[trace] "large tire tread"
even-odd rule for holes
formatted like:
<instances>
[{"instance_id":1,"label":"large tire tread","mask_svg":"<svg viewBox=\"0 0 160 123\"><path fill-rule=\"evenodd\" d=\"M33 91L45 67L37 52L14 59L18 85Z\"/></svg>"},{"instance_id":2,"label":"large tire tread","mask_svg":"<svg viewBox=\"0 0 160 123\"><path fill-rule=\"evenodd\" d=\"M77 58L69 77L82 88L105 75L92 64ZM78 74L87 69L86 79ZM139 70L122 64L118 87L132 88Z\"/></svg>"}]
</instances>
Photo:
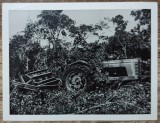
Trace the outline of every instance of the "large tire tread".
<instances>
[{"instance_id":1,"label":"large tire tread","mask_svg":"<svg viewBox=\"0 0 160 123\"><path fill-rule=\"evenodd\" d=\"M63 79L62 78L63 84L63 86L66 87L66 78L68 74L72 71L76 70L77 71L81 71L88 76L88 75L91 71L89 67L84 65L78 64L74 64L76 65L72 65L67 68L64 72L62 77ZM84 90L82 91L86 91L89 85L89 77L85 77L87 78L87 84Z\"/></svg>"}]
</instances>

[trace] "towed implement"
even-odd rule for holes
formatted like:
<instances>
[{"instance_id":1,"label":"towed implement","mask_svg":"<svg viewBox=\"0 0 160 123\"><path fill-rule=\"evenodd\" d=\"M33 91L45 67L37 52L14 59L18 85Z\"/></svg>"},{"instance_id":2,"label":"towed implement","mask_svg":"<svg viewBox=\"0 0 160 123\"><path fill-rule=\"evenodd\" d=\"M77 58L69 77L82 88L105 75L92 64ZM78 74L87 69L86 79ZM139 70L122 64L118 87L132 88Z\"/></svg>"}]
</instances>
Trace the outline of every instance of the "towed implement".
<instances>
[{"instance_id":1,"label":"towed implement","mask_svg":"<svg viewBox=\"0 0 160 123\"><path fill-rule=\"evenodd\" d=\"M48 69L44 69L44 70L35 71L26 73L21 75L19 75L19 78L21 82L16 82L13 84L19 87L31 90L34 90L40 88L49 88L61 85L62 81L59 79L54 77L54 76Z\"/></svg>"},{"instance_id":2,"label":"towed implement","mask_svg":"<svg viewBox=\"0 0 160 123\"><path fill-rule=\"evenodd\" d=\"M124 81L137 80L141 78L141 60L139 59L122 59L120 60L115 60L103 61L100 67L95 65L91 65L87 62L82 60L79 60L70 64L65 67L65 69L61 75L61 77L56 77L56 75L47 69L30 72L20 75L19 76L20 82L15 82L13 83L19 87L20 87L32 90L36 90L38 88L51 88L57 86L61 86L65 87L68 91L75 92L84 91L90 88L95 83L107 83L105 84L111 83L115 81Z\"/></svg>"}]
</instances>

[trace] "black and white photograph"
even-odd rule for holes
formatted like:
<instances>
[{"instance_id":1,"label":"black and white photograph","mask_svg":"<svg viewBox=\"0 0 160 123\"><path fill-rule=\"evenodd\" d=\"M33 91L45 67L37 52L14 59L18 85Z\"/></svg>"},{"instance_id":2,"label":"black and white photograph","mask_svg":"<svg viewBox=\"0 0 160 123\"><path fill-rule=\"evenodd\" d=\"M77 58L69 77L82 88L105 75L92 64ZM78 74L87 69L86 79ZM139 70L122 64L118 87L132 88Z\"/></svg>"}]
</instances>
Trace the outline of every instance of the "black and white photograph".
<instances>
[{"instance_id":1,"label":"black and white photograph","mask_svg":"<svg viewBox=\"0 0 160 123\"><path fill-rule=\"evenodd\" d=\"M32 9L35 5L28 9L21 10L15 9L8 11L8 33L3 41L3 51L8 46L8 54L3 52L3 63L8 64L2 68L9 72L3 74L7 81L3 81L4 89L8 87L8 96L3 98L8 99L7 112L9 116L35 116L44 117L50 116L52 120L56 120L56 116L73 116L83 116L77 120L82 120L82 117L97 116L98 120L102 120L98 116L113 116L109 119L114 121L113 117L126 116L134 119L132 115L143 115L139 118L147 119L146 116L154 116L148 118L155 119L156 111L157 79L156 81L157 71L156 65L157 45L156 33L152 36L153 32L157 33L156 26L156 13L151 12L156 10L156 4L153 3L149 4L146 3L149 7L139 6L134 8L132 7L123 9L119 7L102 9L86 9L75 9L71 7L68 9L61 7L53 8L41 7L41 9ZM96 118L89 118L86 120L92 120ZM82 3L81 8L84 7ZM104 120L108 118L101 118Z\"/></svg>"}]
</instances>

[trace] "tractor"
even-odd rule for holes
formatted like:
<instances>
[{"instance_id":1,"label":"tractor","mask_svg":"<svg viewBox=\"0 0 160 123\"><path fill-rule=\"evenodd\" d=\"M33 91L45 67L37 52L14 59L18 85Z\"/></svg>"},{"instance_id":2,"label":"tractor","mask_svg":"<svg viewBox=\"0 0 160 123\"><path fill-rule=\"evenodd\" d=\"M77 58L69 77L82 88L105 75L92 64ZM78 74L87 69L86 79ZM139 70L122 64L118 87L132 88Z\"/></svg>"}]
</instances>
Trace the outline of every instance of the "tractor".
<instances>
[{"instance_id":1,"label":"tractor","mask_svg":"<svg viewBox=\"0 0 160 123\"><path fill-rule=\"evenodd\" d=\"M35 90L41 88L51 88L56 86L60 86L66 88L67 91L74 92L86 91L87 90L93 85L96 83L100 84L103 83L107 84L116 81L124 81L137 80L141 78L141 60L139 59L121 59L119 60L113 60L103 61L100 66L92 65L87 62L87 61L82 60L78 60L74 62L67 65L59 78L54 75L54 73L48 69L34 71L22 74L19 75L20 82L15 82L15 85L17 85L20 87L32 90Z\"/></svg>"}]
</instances>

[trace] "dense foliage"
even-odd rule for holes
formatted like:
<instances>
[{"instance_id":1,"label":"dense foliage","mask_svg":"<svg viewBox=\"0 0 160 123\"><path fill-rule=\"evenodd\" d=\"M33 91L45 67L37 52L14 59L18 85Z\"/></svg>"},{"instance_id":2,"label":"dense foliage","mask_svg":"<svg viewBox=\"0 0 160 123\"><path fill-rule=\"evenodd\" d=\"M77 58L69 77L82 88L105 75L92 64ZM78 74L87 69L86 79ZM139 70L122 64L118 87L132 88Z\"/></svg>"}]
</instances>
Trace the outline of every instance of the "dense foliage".
<instances>
[{"instance_id":1,"label":"dense foliage","mask_svg":"<svg viewBox=\"0 0 160 123\"><path fill-rule=\"evenodd\" d=\"M46 90L42 90L32 91L15 89L11 94L12 97L10 101L11 102L10 109L11 107L10 113L13 114L149 114L150 112L151 107L150 102L151 102L150 98L151 94L150 87L150 82L146 81L142 81L140 84L137 80L136 82L132 82L119 85L120 84L108 85L105 87L99 87L97 84L97 88L96 90L83 93L81 93L80 97L79 95L75 95L72 93L70 93L63 89Z\"/></svg>"},{"instance_id":2,"label":"dense foliage","mask_svg":"<svg viewBox=\"0 0 160 123\"><path fill-rule=\"evenodd\" d=\"M124 20L122 15L118 15L111 19L110 19L116 26L114 35L109 37L106 35L100 34L99 31L110 28L105 21L101 21L94 25L87 25L83 24L79 26L75 26L76 22L63 13L61 10L57 11L48 11L46 10L41 12L41 14L37 17L39 18L38 22L31 22L27 24L24 31L24 35L17 35L13 36L10 40L10 77L16 79L19 73L23 73L27 71L31 71L39 69L47 68L51 68L54 70L60 67L64 67L67 63L67 61L74 61L78 59L91 60L91 59L103 61L104 60L114 59L133 58L140 58L144 60L150 60L150 52L151 32L150 34L151 26L151 19L150 10L144 10L132 11L131 15L135 17L135 21L139 21L138 25L130 31L126 31L126 27L129 21ZM90 36L96 36L95 41L87 42L87 38ZM44 45L46 43L49 45Z\"/></svg>"},{"instance_id":3,"label":"dense foliage","mask_svg":"<svg viewBox=\"0 0 160 123\"><path fill-rule=\"evenodd\" d=\"M136 82L136 84L124 86L115 89L107 89L107 87L93 91L75 99L69 94L63 90L39 90L39 92L29 91L26 93L21 92L12 86L12 81L14 80L18 81L19 74L35 70L50 69L58 78L68 64L79 59L85 60L91 64L93 63L97 66L101 66L102 61L106 60L132 58L140 58L145 61L150 63L151 51L151 10L137 10L131 12L131 16L135 17L135 21L140 22L134 28L129 31L125 31L129 21L123 19L123 15L118 15L108 20L105 19L94 25L88 25L82 24L78 26L76 25L76 21L72 20L69 16L65 15L62 10L55 11L45 10L38 16L38 22L31 22L27 24L22 35L14 35L10 40L9 48L10 72L11 87L13 90L11 93L11 113L22 114L49 114L72 113L85 113L89 114L98 113L120 114L129 113L150 113L150 82L142 83ZM109 29L108 21L112 22L115 26L114 32L114 36L108 36L98 32ZM96 37L95 41L87 42L88 38L92 36ZM148 71L150 71L149 67Z\"/></svg>"}]
</instances>

